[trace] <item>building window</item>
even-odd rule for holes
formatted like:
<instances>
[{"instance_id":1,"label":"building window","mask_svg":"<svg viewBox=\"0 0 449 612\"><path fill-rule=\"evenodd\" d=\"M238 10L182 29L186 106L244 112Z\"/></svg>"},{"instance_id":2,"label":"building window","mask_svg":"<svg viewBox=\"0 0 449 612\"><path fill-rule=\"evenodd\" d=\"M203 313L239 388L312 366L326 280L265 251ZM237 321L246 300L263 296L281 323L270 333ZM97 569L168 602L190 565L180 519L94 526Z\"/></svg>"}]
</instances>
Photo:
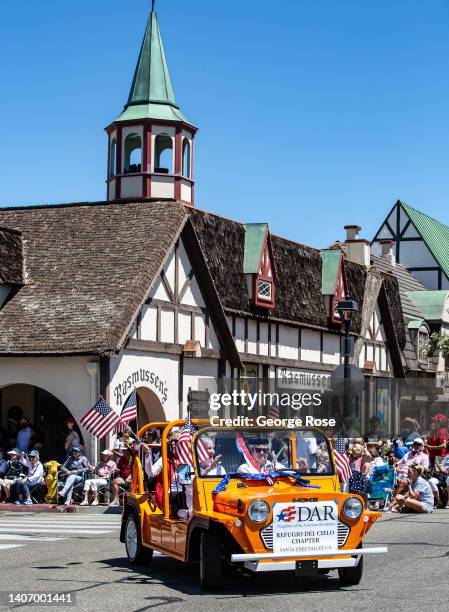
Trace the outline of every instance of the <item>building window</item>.
<instances>
[{"instance_id":1,"label":"building window","mask_svg":"<svg viewBox=\"0 0 449 612\"><path fill-rule=\"evenodd\" d=\"M418 333L418 359L419 363L428 364L428 351L429 335L427 329L421 328Z\"/></svg>"},{"instance_id":2,"label":"building window","mask_svg":"<svg viewBox=\"0 0 449 612\"><path fill-rule=\"evenodd\" d=\"M117 146L116 139L114 138L111 143L110 154L110 161L109 176L112 176L111 177L116 175L116 150Z\"/></svg>"},{"instance_id":3,"label":"building window","mask_svg":"<svg viewBox=\"0 0 449 612\"><path fill-rule=\"evenodd\" d=\"M183 142L182 149L182 175L188 178L192 177L191 176L191 148L189 140L186 137Z\"/></svg>"},{"instance_id":4,"label":"building window","mask_svg":"<svg viewBox=\"0 0 449 612\"><path fill-rule=\"evenodd\" d=\"M142 146L141 143L141 137L137 134L134 133L127 136L125 142L125 154L124 173L136 173L141 172Z\"/></svg>"},{"instance_id":5,"label":"building window","mask_svg":"<svg viewBox=\"0 0 449 612\"><path fill-rule=\"evenodd\" d=\"M275 304L275 290L273 278L265 275L257 274L259 275L255 275L253 290L254 301L257 306L265 308L273 308Z\"/></svg>"},{"instance_id":6,"label":"building window","mask_svg":"<svg viewBox=\"0 0 449 612\"><path fill-rule=\"evenodd\" d=\"M271 281L263 280L259 279L257 284L258 292L258 299L263 300L272 301L272 283Z\"/></svg>"},{"instance_id":7,"label":"building window","mask_svg":"<svg viewBox=\"0 0 449 612\"><path fill-rule=\"evenodd\" d=\"M158 173L171 174L173 173L173 145L172 138L166 134L157 134L155 141L155 153L154 172Z\"/></svg>"}]
</instances>

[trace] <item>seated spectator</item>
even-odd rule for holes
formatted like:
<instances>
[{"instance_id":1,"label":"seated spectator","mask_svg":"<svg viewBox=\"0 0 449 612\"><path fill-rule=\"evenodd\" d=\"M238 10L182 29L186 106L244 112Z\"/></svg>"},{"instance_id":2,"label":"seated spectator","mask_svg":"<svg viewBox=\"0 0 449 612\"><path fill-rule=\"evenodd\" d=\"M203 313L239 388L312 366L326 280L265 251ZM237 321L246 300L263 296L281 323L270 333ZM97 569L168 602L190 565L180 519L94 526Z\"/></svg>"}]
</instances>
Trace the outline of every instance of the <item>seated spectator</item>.
<instances>
[{"instance_id":1,"label":"seated spectator","mask_svg":"<svg viewBox=\"0 0 449 612\"><path fill-rule=\"evenodd\" d=\"M18 448L8 451L8 460L6 464L6 471L4 477L0 483L1 491L5 500L9 500L10 496L11 487L15 484L17 480L27 475L28 470L26 466L24 466L21 460L24 456Z\"/></svg>"},{"instance_id":2,"label":"seated spectator","mask_svg":"<svg viewBox=\"0 0 449 612\"><path fill-rule=\"evenodd\" d=\"M116 464L117 470L114 478L111 484L111 490L113 494L113 499L109 505L112 506L119 506L119 491L120 487L131 481L130 454L127 448L122 448L120 451L114 448L113 455L117 459Z\"/></svg>"},{"instance_id":3,"label":"seated spectator","mask_svg":"<svg viewBox=\"0 0 449 612\"><path fill-rule=\"evenodd\" d=\"M365 476L370 477L374 471L375 467L384 465L383 459L380 456L379 452L379 448L376 442L367 442L367 450L369 455L366 461L363 466L363 472Z\"/></svg>"},{"instance_id":4,"label":"seated spectator","mask_svg":"<svg viewBox=\"0 0 449 612\"><path fill-rule=\"evenodd\" d=\"M96 474L96 478L86 480L84 484L84 498L80 505L89 505L89 492L92 491L94 495L94 498L91 505L95 506L99 504L98 497L98 487L101 486L107 485L109 477L116 471L117 467L116 463L112 459L113 453L109 450L104 450L101 454L102 458L96 465L95 467L89 466Z\"/></svg>"},{"instance_id":5,"label":"seated spectator","mask_svg":"<svg viewBox=\"0 0 449 612\"><path fill-rule=\"evenodd\" d=\"M424 442L422 438L417 438L413 441L411 450L405 454L403 458L397 462L398 478L399 482L407 479L408 468L412 463L416 463L421 466L423 470L427 470L429 466L429 457L424 451Z\"/></svg>"},{"instance_id":6,"label":"seated spectator","mask_svg":"<svg viewBox=\"0 0 449 612\"><path fill-rule=\"evenodd\" d=\"M0 478L3 478L6 472L7 468L7 461L4 456L4 449L2 446L0 449Z\"/></svg>"},{"instance_id":7,"label":"seated spectator","mask_svg":"<svg viewBox=\"0 0 449 612\"><path fill-rule=\"evenodd\" d=\"M72 447L70 455L61 468L61 472L68 475L68 476L62 489L60 490L59 495L66 498L64 504L65 505L70 505L72 501L73 489L74 486L82 481L84 473L89 469L89 464L87 458L82 455L80 447Z\"/></svg>"},{"instance_id":8,"label":"seated spectator","mask_svg":"<svg viewBox=\"0 0 449 612\"><path fill-rule=\"evenodd\" d=\"M429 483L422 477L423 469L421 465L414 463L408 466L408 477L405 483L405 487L401 494L396 494L391 508L392 511L425 513L429 513L433 512L434 504L434 497Z\"/></svg>"},{"instance_id":9,"label":"seated spectator","mask_svg":"<svg viewBox=\"0 0 449 612\"><path fill-rule=\"evenodd\" d=\"M446 486L449 491L449 455L446 455L441 462L436 464L434 475L429 481L429 485L430 484L435 495L435 488L438 493L438 499L436 499L437 505L441 505L438 502L439 496L438 485L441 481L445 481ZM449 497L447 504L444 508L449 510Z\"/></svg>"},{"instance_id":10,"label":"seated spectator","mask_svg":"<svg viewBox=\"0 0 449 612\"><path fill-rule=\"evenodd\" d=\"M13 487L17 497L16 504L32 505L31 493L44 484L44 469L42 464L39 459L39 453L36 451L31 451L28 459L24 458L20 460L22 464L27 467L28 474L16 480Z\"/></svg>"}]
</instances>

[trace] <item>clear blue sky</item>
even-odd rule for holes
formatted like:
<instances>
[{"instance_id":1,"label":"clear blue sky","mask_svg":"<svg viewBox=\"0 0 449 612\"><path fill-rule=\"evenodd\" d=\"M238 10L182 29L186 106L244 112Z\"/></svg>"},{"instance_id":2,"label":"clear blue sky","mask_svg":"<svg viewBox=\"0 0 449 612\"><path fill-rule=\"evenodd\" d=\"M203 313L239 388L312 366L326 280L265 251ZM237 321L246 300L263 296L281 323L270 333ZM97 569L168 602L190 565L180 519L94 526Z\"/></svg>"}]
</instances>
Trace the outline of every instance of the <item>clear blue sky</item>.
<instances>
[{"instance_id":1,"label":"clear blue sky","mask_svg":"<svg viewBox=\"0 0 449 612\"><path fill-rule=\"evenodd\" d=\"M388 0L157 0L157 10L177 99L186 116L200 128L196 150L196 206L243 221L268 222L273 232L320 248L343 236L343 224L360 223L365 237L371 237L398 197L449 225L449 0ZM103 128L120 113L127 97L150 6L150 0L17 0L2 3L0 22L1 92L0 205L10 205L100 200L105 198L106 140Z\"/></svg>"}]
</instances>

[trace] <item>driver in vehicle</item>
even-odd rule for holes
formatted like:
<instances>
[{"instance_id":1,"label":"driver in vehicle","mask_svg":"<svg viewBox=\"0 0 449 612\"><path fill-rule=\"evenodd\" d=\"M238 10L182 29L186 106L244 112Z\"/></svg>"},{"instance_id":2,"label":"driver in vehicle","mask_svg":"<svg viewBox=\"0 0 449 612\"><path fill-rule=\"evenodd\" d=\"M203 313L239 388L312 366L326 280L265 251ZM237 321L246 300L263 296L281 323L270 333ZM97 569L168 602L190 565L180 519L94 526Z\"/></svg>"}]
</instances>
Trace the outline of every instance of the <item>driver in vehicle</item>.
<instances>
[{"instance_id":1,"label":"driver in vehicle","mask_svg":"<svg viewBox=\"0 0 449 612\"><path fill-rule=\"evenodd\" d=\"M245 462L238 467L237 472L243 474L247 474L268 473L272 471L285 469L284 465L276 460L276 454L271 450L269 440L262 438L252 438L247 441L247 449L243 441L239 442L245 459Z\"/></svg>"}]
</instances>

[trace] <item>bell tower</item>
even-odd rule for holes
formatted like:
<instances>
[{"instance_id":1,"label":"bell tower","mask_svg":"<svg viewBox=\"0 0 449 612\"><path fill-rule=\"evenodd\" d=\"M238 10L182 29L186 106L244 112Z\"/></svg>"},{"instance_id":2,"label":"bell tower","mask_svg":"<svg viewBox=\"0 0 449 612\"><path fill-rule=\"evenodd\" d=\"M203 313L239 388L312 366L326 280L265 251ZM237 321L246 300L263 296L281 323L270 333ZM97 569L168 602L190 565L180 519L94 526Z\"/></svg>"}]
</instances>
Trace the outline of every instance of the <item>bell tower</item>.
<instances>
[{"instance_id":1,"label":"bell tower","mask_svg":"<svg viewBox=\"0 0 449 612\"><path fill-rule=\"evenodd\" d=\"M197 129L182 113L176 100L169 72L153 0L151 10L127 102L122 113L106 129L108 141L107 200L135 200L141 198L175 199L189 205L194 206L193 152L194 148L194 139Z\"/></svg>"}]
</instances>

